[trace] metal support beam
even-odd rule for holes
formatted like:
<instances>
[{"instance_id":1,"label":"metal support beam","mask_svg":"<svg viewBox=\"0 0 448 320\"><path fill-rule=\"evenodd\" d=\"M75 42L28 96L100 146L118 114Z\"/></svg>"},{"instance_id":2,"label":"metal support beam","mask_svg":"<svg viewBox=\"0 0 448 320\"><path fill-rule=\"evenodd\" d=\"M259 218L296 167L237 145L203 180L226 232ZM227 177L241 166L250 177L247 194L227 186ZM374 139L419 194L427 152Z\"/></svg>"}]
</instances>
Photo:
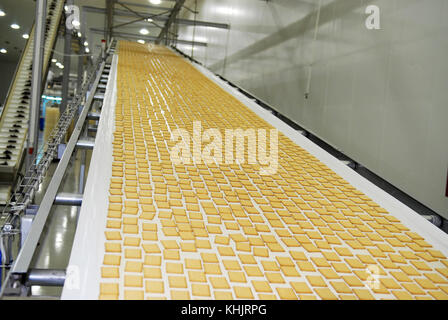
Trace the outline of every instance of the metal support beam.
<instances>
[{"instance_id":1,"label":"metal support beam","mask_svg":"<svg viewBox=\"0 0 448 320\"><path fill-rule=\"evenodd\" d=\"M106 4L106 20L105 22L106 26L105 30L104 39L106 39L106 43L109 43L111 38L112 38L113 18L114 12L114 6L115 0L105 0Z\"/></svg>"},{"instance_id":2,"label":"metal support beam","mask_svg":"<svg viewBox=\"0 0 448 320\"><path fill-rule=\"evenodd\" d=\"M90 139L84 138L86 139L81 139L77 142L76 146L78 149L82 149L93 150L95 145L95 139Z\"/></svg>"},{"instance_id":3,"label":"metal support beam","mask_svg":"<svg viewBox=\"0 0 448 320\"><path fill-rule=\"evenodd\" d=\"M39 117L40 105L41 101L43 64L46 12L46 0L37 0L36 4L35 17L34 44L32 75L31 102L28 131L28 155L26 163L26 170L30 167L38 151L38 139Z\"/></svg>"},{"instance_id":4,"label":"metal support beam","mask_svg":"<svg viewBox=\"0 0 448 320\"><path fill-rule=\"evenodd\" d=\"M33 223L32 228L9 274L26 274L28 270L49 214L58 190L63 178L73 152L84 124L92 102L95 91L101 77L105 62L103 61L100 66L88 98L78 119L65 151L55 171L45 194L41 202L40 206Z\"/></svg>"},{"instance_id":5,"label":"metal support beam","mask_svg":"<svg viewBox=\"0 0 448 320\"><path fill-rule=\"evenodd\" d=\"M155 6L147 4L135 3L128 2L124 1L118 1L115 3L119 4L123 4L129 6L139 7L148 9L153 10L169 11L172 9L168 7Z\"/></svg>"},{"instance_id":6,"label":"metal support beam","mask_svg":"<svg viewBox=\"0 0 448 320\"><path fill-rule=\"evenodd\" d=\"M63 64L64 66L62 84L62 99L60 107L60 113L62 114L65 110L68 104L69 92L69 83L71 58L72 36L72 32L69 28L65 27L64 53ZM73 5L73 0L67 0L67 5Z\"/></svg>"},{"instance_id":7,"label":"metal support beam","mask_svg":"<svg viewBox=\"0 0 448 320\"><path fill-rule=\"evenodd\" d=\"M117 37L129 38L134 39L141 39L149 41L156 41L158 37L150 36L146 36L133 34L129 33L119 32L114 32L114 36ZM179 40L176 40L178 44L185 44L190 45L207 47L207 43L201 42L195 42L186 40L182 40L178 39ZM93 28L88 29L93 33L99 34L103 34L104 30Z\"/></svg>"},{"instance_id":8,"label":"metal support beam","mask_svg":"<svg viewBox=\"0 0 448 320\"><path fill-rule=\"evenodd\" d=\"M219 23L204 21L199 20L195 22L194 20L184 19L179 18L175 19L174 23L178 24L194 26L192 25L214 28L229 29L231 25L224 23ZM156 21L166 22L169 18L168 16L162 15L155 16L147 13L138 12L140 17L141 16L146 18L150 18ZM102 8L90 6L83 6L83 10L91 13L106 14L106 9ZM128 11L115 9L114 14L115 16L130 17L136 17L133 13Z\"/></svg>"},{"instance_id":9,"label":"metal support beam","mask_svg":"<svg viewBox=\"0 0 448 320\"><path fill-rule=\"evenodd\" d=\"M170 14L168 19L165 23L164 27L161 31L156 41L155 40L156 44L160 44L160 43L165 37L168 33L169 30L171 26L174 22L179 12L183 6L185 2L185 0L178 0L174 6Z\"/></svg>"},{"instance_id":10,"label":"metal support beam","mask_svg":"<svg viewBox=\"0 0 448 320\"><path fill-rule=\"evenodd\" d=\"M83 54L85 49L84 48L84 44L80 37L79 40L79 51L78 64L78 68L77 73L78 71L77 86L77 93L82 91L83 78L84 72L84 58Z\"/></svg>"},{"instance_id":11,"label":"metal support beam","mask_svg":"<svg viewBox=\"0 0 448 320\"><path fill-rule=\"evenodd\" d=\"M81 206L82 204L82 200L83 196L82 194L64 193L61 193L57 194L54 200L54 205L58 205L77 206Z\"/></svg>"},{"instance_id":12,"label":"metal support beam","mask_svg":"<svg viewBox=\"0 0 448 320\"><path fill-rule=\"evenodd\" d=\"M32 269L29 273L26 280L26 284L29 286L63 286L65 281L66 275L66 271L62 270Z\"/></svg>"}]
</instances>

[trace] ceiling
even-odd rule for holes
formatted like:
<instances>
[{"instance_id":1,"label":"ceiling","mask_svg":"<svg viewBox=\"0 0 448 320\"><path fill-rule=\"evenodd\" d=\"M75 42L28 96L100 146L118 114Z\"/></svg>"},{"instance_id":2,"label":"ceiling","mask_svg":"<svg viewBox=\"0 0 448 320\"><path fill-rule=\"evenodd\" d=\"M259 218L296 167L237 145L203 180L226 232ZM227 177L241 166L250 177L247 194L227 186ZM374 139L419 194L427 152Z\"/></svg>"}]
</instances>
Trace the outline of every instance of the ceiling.
<instances>
[{"instance_id":1,"label":"ceiling","mask_svg":"<svg viewBox=\"0 0 448 320\"><path fill-rule=\"evenodd\" d=\"M25 46L27 40L22 37L23 34L28 34L31 30L34 19L34 15L35 1L31 0L0 0L0 10L4 11L5 15L0 17L0 49L3 48L7 50L7 53L3 54L0 53L0 61L12 62L16 63L19 59L22 51ZM19 25L20 29L15 30L10 27L14 23Z\"/></svg>"},{"instance_id":2,"label":"ceiling","mask_svg":"<svg viewBox=\"0 0 448 320\"><path fill-rule=\"evenodd\" d=\"M81 34L81 42L88 42L89 53L81 52L83 54L98 55L101 49L101 40L105 38L105 31L107 27L107 14L106 2L113 3L112 30L114 38L119 39L153 41L158 37L178 2L185 3L181 10L191 10L191 1L175 0L161 0L161 4L155 4L153 0L71 0L79 9L80 26L78 30ZM26 39L22 38L22 34L29 32L34 21L35 0L1 0L0 7L7 15L0 17L0 49L5 48L8 52L0 55L0 62L17 63L21 53L26 43ZM60 32L52 56L63 63L64 39ZM70 70L72 74L76 74L78 59L72 58ZM51 67L57 76L63 72L52 63ZM10 26L13 22L20 25L20 29L14 31ZM186 24L194 22L186 19L182 22L174 20L173 24L182 23ZM147 29L148 34L143 36L140 32L141 29ZM147 21L147 17L152 17L153 21ZM206 25L215 23L211 22L202 22ZM170 38L174 36L173 32L169 34ZM197 45L206 45L204 42ZM187 43L192 41L184 41Z\"/></svg>"}]
</instances>

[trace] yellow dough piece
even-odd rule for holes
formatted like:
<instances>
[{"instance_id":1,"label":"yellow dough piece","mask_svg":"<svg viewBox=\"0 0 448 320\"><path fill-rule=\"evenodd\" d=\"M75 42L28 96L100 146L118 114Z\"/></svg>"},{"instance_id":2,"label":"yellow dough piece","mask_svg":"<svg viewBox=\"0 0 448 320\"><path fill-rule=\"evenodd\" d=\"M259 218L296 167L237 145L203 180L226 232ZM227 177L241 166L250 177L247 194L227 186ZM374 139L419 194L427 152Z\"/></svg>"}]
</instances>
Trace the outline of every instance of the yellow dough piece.
<instances>
[{"instance_id":1,"label":"yellow dough piece","mask_svg":"<svg viewBox=\"0 0 448 320\"><path fill-rule=\"evenodd\" d=\"M146 281L145 282L145 291L148 293L156 293L163 294L165 290L164 289L164 282L162 281L154 281L148 280Z\"/></svg>"},{"instance_id":2,"label":"yellow dough piece","mask_svg":"<svg viewBox=\"0 0 448 320\"><path fill-rule=\"evenodd\" d=\"M125 300L144 300L144 292L139 290L125 290L124 292Z\"/></svg>"},{"instance_id":3,"label":"yellow dough piece","mask_svg":"<svg viewBox=\"0 0 448 320\"><path fill-rule=\"evenodd\" d=\"M236 286L233 288L236 298L241 299L254 299L254 296L250 287L246 287Z\"/></svg>"},{"instance_id":4,"label":"yellow dough piece","mask_svg":"<svg viewBox=\"0 0 448 320\"><path fill-rule=\"evenodd\" d=\"M118 255L105 254L104 256L103 263L104 265L108 265L119 266L121 262L121 257L122 256Z\"/></svg>"},{"instance_id":5,"label":"yellow dough piece","mask_svg":"<svg viewBox=\"0 0 448 320\"><path fill-rule=\"evenodd\" d=\"M192 288L192 294L193 296L204 297L209 297L211 296L210 289L209 285L193 283L191 286Z\"/></svg>"},{"instance_id":6,"label":"yellow dough piece","mask_svg":"<svg viewBox=\"0 0 448 320\"><path fill-rule=\"evenodd\" d=\"M187 282L185 277L183 276L169 276L168 279L170 288L187 288Z\"/></svg>"},{"instance_id":7,"label":"yellow dough piece","mask_svg":"<svg viewBox=\"0 0 448 320\"><path fill-rule=\"evenodd\" d=\"M119 278L119 268L115 267L103 267L102 266L101 271L102 278Z\"/></svg>"},{"instance_id":8,"label":"yellow dough piece","mask_svg":"<svg viewBox=\"0 0 448 320\"><path fill-rule=\"evenodd\" d=\"M142 276L130 275L125 275L124 279L124 283L126 287L143 287L143 278Z\"/></svg>"},{"instance_id":9,"label":"yellow dough piece","mask_svg":"<svg viewBox=\"0 0 448 320\"><path fill-rule=\"evenodd\" d=\"M119 288L118 283L101 283L100 286L100 293L101 295L105 295L118 296L119 292Z\"/></svg>"}]
</instances>

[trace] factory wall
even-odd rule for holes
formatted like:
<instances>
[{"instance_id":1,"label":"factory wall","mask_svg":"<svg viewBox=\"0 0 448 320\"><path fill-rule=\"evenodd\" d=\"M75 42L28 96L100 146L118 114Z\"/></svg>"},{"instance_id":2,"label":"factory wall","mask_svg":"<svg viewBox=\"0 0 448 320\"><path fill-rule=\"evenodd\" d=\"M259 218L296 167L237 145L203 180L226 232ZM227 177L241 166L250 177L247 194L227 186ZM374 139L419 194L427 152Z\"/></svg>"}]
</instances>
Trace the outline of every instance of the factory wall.
<instances>
[{"instance_id":1,"label":"factory wall","mask_svg":"<svg viewBox=\"0 0 448 320\"><path fill-rule=\"evenodd\" d=\"M1 73L0 80L0 105L3 105L5 102L6 96L14 75L15 70L17 65L17 62L7 61L0 61L0 75Z\"/></svg>"},{"instance_id":2,"label":"factory wall","mask_svg":"<svg viewBox=\"0 0 448 320\"><path fill-rule=\"evenodd\" d=\"M230 23L230 30L203 27L181 26L178 31L180 39L201 41L208 42L208 47L178 45L179 49L205 64L208 68L244 88L305 128L448 219L448 199L445 195L448 166L448 98L447 94L448 60L448 18L448 0L309 0L305 1L289 0L198 0L196 20ZM369 29L379 20L365 12L369 5L376 5L379 9L380 29ZM182 17L194 19L194 14L184 9L181 13ZM195 9L195 0L187 0L186 5L191 9Z\"/></svg>"}]
</instances>

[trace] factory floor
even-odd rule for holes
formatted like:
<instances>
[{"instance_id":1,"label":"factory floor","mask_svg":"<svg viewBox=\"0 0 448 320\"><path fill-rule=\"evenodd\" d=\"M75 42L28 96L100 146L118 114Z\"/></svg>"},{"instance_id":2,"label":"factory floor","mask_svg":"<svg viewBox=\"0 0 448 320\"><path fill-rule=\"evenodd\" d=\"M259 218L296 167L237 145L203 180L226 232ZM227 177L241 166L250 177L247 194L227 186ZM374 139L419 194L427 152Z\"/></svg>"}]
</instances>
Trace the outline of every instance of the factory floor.
<instances>
[{"instance_id":1,"label":"factory floor","mask_svg":"<svg viewBox=\"0 0 448 320\"><path fill-rule=\"evenodd\" d=\"M53 207L50 213L47 226L44 232L39 246L32 262L32 268L45 269L65 269L68 264L76 228L79 207L58 205ZM60 192L78 193L82 155L83 150L78 150L72 159L59 191ZM32 296L36 298L40 297L45 299L54 297L59 298L62 292L62 287L54 287L32 286ZM45 190L51 179L52 175L59 162L53 162L40 190L37 194L35 202L39 203L45 194L41 190ZM85 180L87 177L91 153L91 151L84 151L86 154L86 165Z\"/></svg>"}]
</instances>

